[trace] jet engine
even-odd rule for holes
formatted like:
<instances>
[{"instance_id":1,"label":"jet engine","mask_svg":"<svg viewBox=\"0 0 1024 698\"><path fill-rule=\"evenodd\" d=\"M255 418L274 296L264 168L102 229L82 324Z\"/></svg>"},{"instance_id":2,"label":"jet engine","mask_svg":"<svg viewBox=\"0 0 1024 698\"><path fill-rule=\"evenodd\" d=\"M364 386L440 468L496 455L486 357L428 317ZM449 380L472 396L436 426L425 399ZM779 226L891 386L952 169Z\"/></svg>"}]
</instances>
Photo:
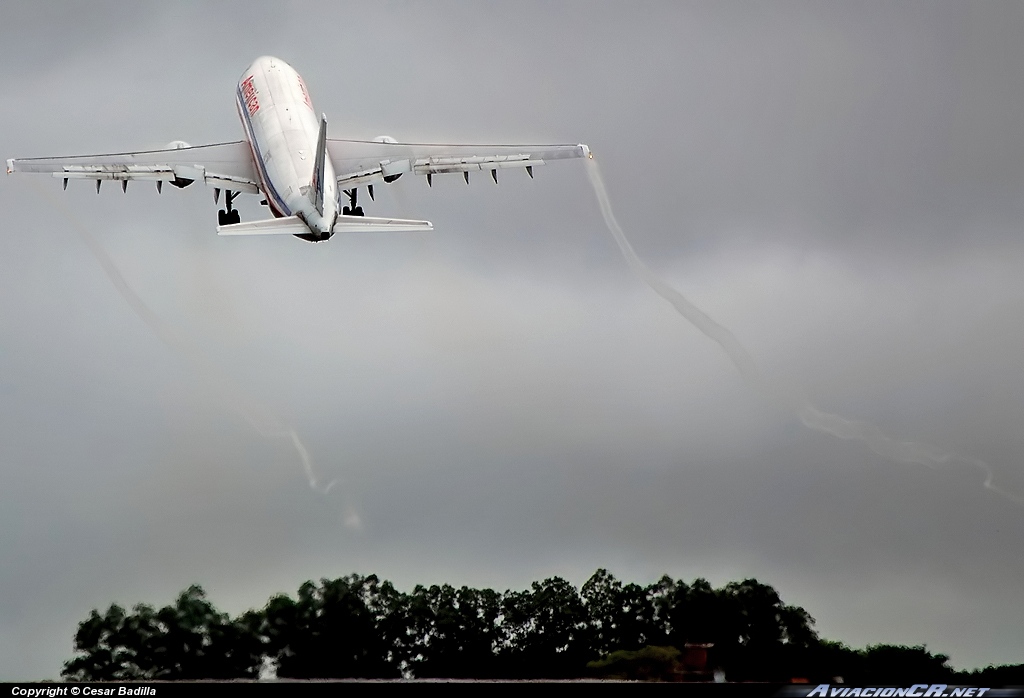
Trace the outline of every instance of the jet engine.
<instances>
[{"instance_id":1,"label":"jet engine","mask_svg":"<svg viewBox=\"0 0 1024 698\"><path fill-rule=\"evenodd\" d=\"M177 177L176 177L172 180L169 180L169 183L179 188L184 188L192 184L195 180ZM175 140L168 143L165 147L165 149L178 149L189 148L192 146L183 140Z\"/></svg>"},{"instance_id":2,"label":"jet engine","mask_svg":"<svg viewBox=\"0 0 1024 698\"><path fill-rule=\"evenodd\" d=\"M384 135L373 138L373 142L382 143L397 143L397 140L392 137ZM392 183L401 177L402 173L386 176L383 178L386 183Z\"/></svg>"}]
</instances>

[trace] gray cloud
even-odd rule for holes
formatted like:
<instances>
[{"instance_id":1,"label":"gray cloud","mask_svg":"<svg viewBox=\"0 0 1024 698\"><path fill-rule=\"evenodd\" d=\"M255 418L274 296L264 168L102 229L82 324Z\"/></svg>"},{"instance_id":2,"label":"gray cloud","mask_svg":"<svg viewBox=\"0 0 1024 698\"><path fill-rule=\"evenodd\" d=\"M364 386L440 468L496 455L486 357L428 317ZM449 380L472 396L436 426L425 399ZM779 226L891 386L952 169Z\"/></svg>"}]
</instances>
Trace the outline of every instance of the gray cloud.
<instances>
[{"instance_id":1,"label":"gray cloud","mask_svg":"<svg viewBox=\"0 0 1024 698\"><path fill-rule=\"evenodd\" d=\"M811 432L746 387L723 353L632 277L607 233L581 165L558 163L500 183L403 180L381 191L372 210L432 219L437 231L427 236L350 237L315 246L292 240L226 240L215 237L210 191L102 190L38 180L88 225L141 299L230 382L297 428L329 493L312 491L290 441L264 438L134 316L74 232L23 177L8 177L0 189L7 244L0 262L0 558L0 679L56 676L79 619L112 601L164 603L189 583L204 583L216 604L238 612L309 578L374 571L402 585L442 581L516 588L557 573L580 583L599 565L629 579L756 576L811 612L825 636L850 642L924 642L961 666L1020 661L1021 508L984 490L979 470L892 463L854 443ZM4 157L90 152L241 138L230 93L240 72L258 54L279 55L301 71L334 136L589 142L597 155L620 220L646 264L734 333L770 378L795 386L823 409L877 425L894 438L926 442L991 463L1001 486L1023 493L1024 352L1021 235L1021 11L1016 6L909 3L852 8L842 4L386 4L329 9L303 3L72 7L38 4L1 11L0 34L8 61L0 117ZM329 30L320 41L307 36L310 18ZM251 199L242 216L266 215ZM345 526L350 506L363 527Z\"/></svg>"}]
</instances>

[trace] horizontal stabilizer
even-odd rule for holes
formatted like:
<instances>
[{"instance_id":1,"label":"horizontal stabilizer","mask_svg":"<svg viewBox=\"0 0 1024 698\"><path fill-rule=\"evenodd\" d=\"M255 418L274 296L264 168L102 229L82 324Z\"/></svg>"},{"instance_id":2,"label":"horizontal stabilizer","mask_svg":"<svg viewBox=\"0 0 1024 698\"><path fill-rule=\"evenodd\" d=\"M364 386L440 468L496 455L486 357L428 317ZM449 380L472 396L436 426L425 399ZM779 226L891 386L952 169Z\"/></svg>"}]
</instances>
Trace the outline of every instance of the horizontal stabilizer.
<instances>
[{"instance_id":1,"label":"horizontal stabilizer","mask_svg":"<svg viewBox=\"0 0 1024 698\"><path fill-rule=\"evenodd\" d=\"M339 215L333 229L334 233L390 232L431 231L433 227L430 221L420 220L398 219Z\"/></svg>"},{"instance_id":2,"label":"horizontal stabilizer","mask_svg":"<svg viewBox=\"0 0 1024 698\"><path fill-rule=\"evenodd\" d=\"M333 229L333 233L385 232L428 231L434 229L430 221L339 215ZM228 225L217 227L218 235L274 235L278 234L299 235L308 235L311 231L297 215L281 218L274 218Z\"/></svg>"},{"instance_id":3,"label":"horizontal stabilizer","mask_svg":"<svg viewBox=\"0 0 1024 698\"><path fill-rule=\"evenodd\" d=\"M265 235L288 234L293 235L310 234L310 230L301 219L296 216L282 217L226 225L217 227L218 235Z\"/></svg>"}]
</instances>

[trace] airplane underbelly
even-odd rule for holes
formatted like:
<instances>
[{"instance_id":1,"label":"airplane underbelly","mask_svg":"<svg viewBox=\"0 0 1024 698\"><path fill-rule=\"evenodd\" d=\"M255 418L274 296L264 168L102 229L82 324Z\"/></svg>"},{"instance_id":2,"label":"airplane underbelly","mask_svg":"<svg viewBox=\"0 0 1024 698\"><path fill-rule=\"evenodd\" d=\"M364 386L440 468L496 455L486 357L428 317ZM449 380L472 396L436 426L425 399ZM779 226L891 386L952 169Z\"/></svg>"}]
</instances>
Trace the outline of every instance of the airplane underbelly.
<instances>
[{"instance_id":1,"label":"airplane underbelly","mask_svg":"<svg viewBox=\"0 0 1024 698\"><path fill-rule=\"evenodd\" d=\"M252 147L256 168L268 201L275 215L286 216L295 214L307 199L303 190L311 181L315 158L315 151L319 125L297 74L282 62L268 59L257 59L244 74L239 83L237 98L241 118Z\"/></svg>"}]
</instances>

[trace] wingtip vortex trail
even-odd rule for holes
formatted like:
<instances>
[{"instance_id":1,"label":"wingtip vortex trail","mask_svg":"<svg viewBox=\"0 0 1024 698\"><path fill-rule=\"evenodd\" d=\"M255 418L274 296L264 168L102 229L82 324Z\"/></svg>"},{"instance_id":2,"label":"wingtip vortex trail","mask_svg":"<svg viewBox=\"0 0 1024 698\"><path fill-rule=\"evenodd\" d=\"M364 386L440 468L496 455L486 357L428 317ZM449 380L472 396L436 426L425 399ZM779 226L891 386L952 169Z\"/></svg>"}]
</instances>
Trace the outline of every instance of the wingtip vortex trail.
<instances>
[{"instance_id":1,"label":"wingtip vortex trail","mask_svg":"<svg viewBox=\"0 0 1024 698\"><path fill-rule=\"evenodd\" d=\"M877 454L893 462L918 464L932 467L952 462L971 464L982 470L985 476L983 487L1023 507L1024 497L997 487L992 467L983 461L959 455L932 444L891 438L875 425L854 420L820 410L803 394L791 387L765 377L754 359L731 331L717 322L678 291L652 272L636 253L613 213L611 202L596 160L592 157L585 160L587 172L605 223L630 268L653 291L673 306L679 314L710 339L719 344L743 379L753 389L774 404L792 414L807 428L842 439L859 441Z\"/></svg>"},{"instance_id":2,"label":"wingtip vortex trail","mask_svg":"<svg viewBox=\"0 0 1024 698\"><path fill-rule=\"evenodd\" d=\"M118 293L142 322L151 329L172 353L202 379L204 384L213 386L227 407L239 413L263 439L282 438L290 440L298 455L311 489L327 494L336 483L334 479L324 490L320 489L309 452L294 428L285 424L271 409L248 396L217 369L188 338L175 328L162 320L145 302L127 281L116 264L99 241L72 212L35 183L30 181L31 186L56 210L64 216L92 254ZM359 518L353 507L348 503L346 516Z\"/></svg>"}]
</instances>

